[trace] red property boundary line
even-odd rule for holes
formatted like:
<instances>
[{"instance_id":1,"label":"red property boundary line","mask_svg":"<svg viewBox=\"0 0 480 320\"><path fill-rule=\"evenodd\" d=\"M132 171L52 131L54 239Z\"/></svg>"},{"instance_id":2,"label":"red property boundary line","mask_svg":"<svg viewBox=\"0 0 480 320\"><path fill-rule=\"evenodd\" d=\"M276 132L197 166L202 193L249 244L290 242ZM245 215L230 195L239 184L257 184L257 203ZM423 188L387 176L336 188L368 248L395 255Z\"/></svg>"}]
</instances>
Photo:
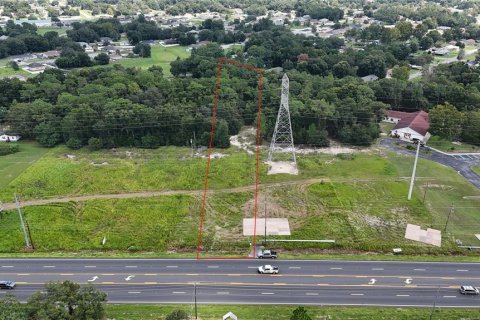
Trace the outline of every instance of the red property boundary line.
<instances>
[{"instance_id":1,"label":"red property boundary line","mask_svg":"<svg viewBox=\"0 0 480 320\"><path fill-rule=\"evenodd\" d=\"M253 251L256 246L256 222L258 207L258 196L259 174L260 148L260 134L261 104L263 89L263 69L257 68L232 60L223 58L219 58L217 66L217 73L214 102L213 104L212 127L210 137L208 152L206 172L206 176L204 185L202 205L200 217L200 221L197 245L197 260L226 259L232 259L230 258L200 258L203 224L205 211L206 199L209 178L212 146L213 138L215 131L216 114L219 94L219 90L221 82L221 72L223 64L229 64L241 67L257 72L258 76L257 103L258 110L257 115L256 153L255 178L254 209L254 232L252 246ZM237 257L236 259L254 258L253 257Z\"/></svg>"}]
</instances>

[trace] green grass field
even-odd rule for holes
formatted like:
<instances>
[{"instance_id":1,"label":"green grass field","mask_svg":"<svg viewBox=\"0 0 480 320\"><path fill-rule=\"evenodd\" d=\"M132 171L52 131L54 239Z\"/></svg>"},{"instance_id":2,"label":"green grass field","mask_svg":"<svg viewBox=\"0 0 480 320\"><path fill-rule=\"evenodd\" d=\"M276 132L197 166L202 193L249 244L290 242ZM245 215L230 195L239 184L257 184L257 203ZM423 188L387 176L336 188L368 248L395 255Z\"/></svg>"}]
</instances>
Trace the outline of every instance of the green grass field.
<instances>
[{"instance_id":1,"label":"green grass field","mask_svg":"<svg viewBox=\"0 0 480 320\"><path fill-rule=\"evenodd\" d=\"M42 27L37 29L37 33L41 35L43 35L48 32L53 31L57 32L59 35L66 34L66 31L72 28L62 27Z\"/></svg>"},{"instance_id":2,"label":"green grass field","mask_svg":"<svg viewBox=\"0 0 480 320\"><path fill-rule=\"evenodd\" d=\"M21 174L29 167L35 163L39 159L48 151L48 149L40 147L37 143L33 142L20 142L20 151L17 153L4 156L0 156L0 189L4 189L7 185ZM4 200L11 200L14 194L10 193L11 194L5 194Z\"/></svg>"},{"instance_id":3,"label":"green grass field","mask_svg":"<svg viewBox=\"0 0 480 320\"><path fill-rule=\"evenodd\" d=\"M479 176L480 174L480 166L475 166L471 168L473 169L473 171L477 173Z\"/></svg>"},{"instance_id":4,"label":"green grass field","mask_svg":"<svg viewBox=\"0 0 480 320\"><path fill-rule=\"evenodd\" d=\"M165 75L170 76L170 62L174 61L179 57L183 59L189 57L190 53L186 51L186 47L181 46L165 47L157 45L151 48L151 58L128 58L122 59L115 63L121 64L126 67L134 67L147 68L153 65L158 65L162 67Z\"/></svg>"},{"instance_id":5,"label":"green grass field","mask_svg":"<svg viewBox=\"0 0 480 320\"><path fill-rule=\"evenodd\" d=\"M432 136L427 143L427 145L442 151L455 153L456 152L480 152L480 148L479 146L471 145L466 143L456 144L446 140L440 138L440 137L436 136Z\"/></svg>"},{"instance_id":6,"label":"green grass field","mask_svg":"<svg viewBox=\"0 0 480 320\"><path fill-rule=\"evenodd\" d=\"M22 75L28 77L32 76L33 75L21 69L19 70L15 70L9 67L0 67L0 77L3 77L15 75Z\"/></svg>"},{"instance_id":7,"label":"green grass field","mask_svg":"<svg viewBox=\"0 0 480 320\"><path fill-rule=\"evenodd\" d=\"M413 200L406 199L413 158L391 152L371 150L347 158L327 154L309 155L298 155L299 175L266 175L264 165L260 173L259 218L263 215L263 191L267 193L267 216L289 218L293 239L335 239L337 244L297 245L311 253L327 248L345 252L367 251L390 252L393 247L402 247L407 254L431 253L438 254L458 252L453 242L458 239L467 245L478 245L475 236L480 225L478 210L480 199L463 199L467 195L477 195L478 191L453 170L425 159L419 160ZM163 253L167 251L190 252L195 248L202 194L190 195L82 201L26 207L24 213L32 229L33 238L39 251L86 251L91 250L115 252L148 251ZM192 157L190 148L165 147L154 150L122 148L95 152L57 147L50 150L38 161L0 190L2 202L10 202L13 192L17 192L23 200L49 197L151 191L186 190L203 190L206 158L200 156ZM205 214L203 242L206 253L226 252L243 255L248 252L250 238L242 236L242 217L253 217L253 189L238 187L254 185L254 156L232 148L218 151L226 156L212 160L209 189L218 191L209 195ZM452 202L457 207L444 234L442 248L434 248L403 239L406 222L443 230ZM0 240L0 252L20 252L22 236L14 210L3 217L2 227L16 230ZM165 232L143 225L150 220ZM108 239L105 248L99 245L105 235ZM281 244L280 249L294 249L290 244ZM171 239L172 232L178 236Z\"/></svg>"},{"instance_id":8,"label":"green grass field","mask_svg":"<svg viewBox=\"0 0 480 320\"><path fill-rule=\"evenodd\" d=\"M367 307L338 307L326 306L316 307L306 306L307 314L313 319L344 320L420 320L429 319L432 312L431 308L389 308ZM241 320L265 320L282 319L289 320L296 306L262 306L244 305L240 306L236 305L198 305L198 318L204 320L213 320L220 319L225 314L231 311ZM190 315L193 310L193 306L179 305L129 305L109 304L107 307L107 314L109 318L119 320L152 320L163 319L174 310L181 309ZM438 308L433 311L431 319L440 320L476 320L480 319L480 309L442 309Z\"/></svg>"}]
</instances>

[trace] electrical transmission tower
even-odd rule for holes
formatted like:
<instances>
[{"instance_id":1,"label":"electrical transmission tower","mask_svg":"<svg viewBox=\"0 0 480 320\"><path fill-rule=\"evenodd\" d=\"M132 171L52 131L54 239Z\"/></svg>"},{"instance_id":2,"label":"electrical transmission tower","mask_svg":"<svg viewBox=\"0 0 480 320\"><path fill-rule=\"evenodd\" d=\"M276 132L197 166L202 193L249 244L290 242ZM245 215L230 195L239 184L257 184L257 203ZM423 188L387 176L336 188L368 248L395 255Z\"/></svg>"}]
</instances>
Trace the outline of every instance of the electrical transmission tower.
<instances>
[{"instance_id":1,"label":"electrical transmission tower","mask_svg":"<svg viewBox=\"0 0 480 320\"><path fill-rule=\"evenodd\" d=\"M296 161L295 150L292 131L289 107L289 78L285 73L282 79L282 91L280 107L278 113L274 133L271 142L268 157L268 163L272 166L273 164L281 159L285 159L285 155L289 154L288 160L289 168L283 168L287 171L282 170L277 173L289 173L296 174L298 173ZM282 163L287 164L287 161Z\"/></svg>"}]
</instances>

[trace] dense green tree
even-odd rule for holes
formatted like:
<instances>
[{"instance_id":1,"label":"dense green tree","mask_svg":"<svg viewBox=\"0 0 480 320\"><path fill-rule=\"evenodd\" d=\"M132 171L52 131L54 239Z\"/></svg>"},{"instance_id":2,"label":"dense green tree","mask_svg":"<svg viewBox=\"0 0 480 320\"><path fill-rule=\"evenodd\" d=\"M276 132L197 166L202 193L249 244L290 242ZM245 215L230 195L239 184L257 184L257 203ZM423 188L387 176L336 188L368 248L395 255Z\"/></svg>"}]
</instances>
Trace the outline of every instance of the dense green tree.
<instances>
[{"instance_id":1,"label":"dense green tree","mask_svg":"<svg viewBox=\"0 0 480 320\"><path fill-rule=\"evenodd\" d=\"M393 68L392 73L392 78L407 81L409 78L410 69L408 67L402 66L403 67L399 67Z\"/></svg>"},{"instance_id":2,"label":"dense green tree","mask_svg":"<svg viewBox=\"0 0 480 320\"><path fill-rule=\"evenodd\" d=\"M95 56L94 60L95 64L100 65L108 65L110 60L110 57L105 53L101 53L96 56Z\"/></svg>"},{"instance_id":3,"label":"dense green tree","mask_svg":"<svg viewBox=\"0 0 480 320\"><path fill-rule=\"evenodd\" d=\"M18 300L15 296L8 294L0 298L0 319L5 320L26 320L27 316L25 308Z\"/></svg>"},{"instance_id":4,"label":"dense green tree","mask_svg":"<svg viewBox=\"0 0 480 320\"><path fill-rule=\"evenodd\" d=\"M443 104L438 105L429 111L429 118L430 126L429 130L431 134L436 135L448 140L451 140L459 137L462 132L462 126L464 119L464 114L458 110L455 106L447 102Z\"/></svg>"},{"instance_id":5,"label":"dense green tree","mask_svg":"<svg viewBox=\"0 0 480 320\"><path fill-rule=\"evenodd\" d=\"M475 145L480 146L480 134L479 130L480 118L480 111L473 111L465 113L464 121L462 127L462 131L461 136L462 140L468 143Z\"/></svg>"},{"instance_id":6,"label":"dense green tree","mask_svg":"<svg viewBox=\"0 0 480 320\"><path fill-rule=\"evenodd\" d=\"M103 319L105 315L105 310L106 294L90 286L81 287L78 284L68 281L62 282L50 282L45 285L45 292L36 292L30 297L27 303L28 319L39 320L59 319L66 320L88 320Z\"/></svg>"},{"instance_id":7,"label":"dense green tree","mask_svg":"<svg viewBox=\"0 0 480 320\"><path fill-rule=\"evenodd\" d=\"M133 50L134 53L139 55L140 57L144 57L144 58L152 56L151 55L151 49L150 45L142 43L137 43L139 44L136 44Z\"/></svg>"}]
</instances>

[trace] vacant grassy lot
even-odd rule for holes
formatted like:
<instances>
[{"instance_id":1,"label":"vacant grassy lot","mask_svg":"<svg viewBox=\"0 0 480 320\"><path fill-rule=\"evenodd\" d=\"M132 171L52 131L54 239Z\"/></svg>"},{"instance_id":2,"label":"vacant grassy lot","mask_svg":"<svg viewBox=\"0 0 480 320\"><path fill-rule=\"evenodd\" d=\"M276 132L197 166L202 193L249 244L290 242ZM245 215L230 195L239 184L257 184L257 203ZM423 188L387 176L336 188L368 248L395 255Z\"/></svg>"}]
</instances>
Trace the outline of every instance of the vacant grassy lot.
<instances>
[{"instance_id":1,"label":"vacant grassy lot","mask_svg":"<svg viewBox=\"0 0 480 320\"><path fill-rule=\"evenodd\" d=\"M4 156L0 156L0 189L4 189L10 182L20 175L23 171L29 167L45 154L48 150L48 149L40 147L37 143L33 142L20 142L20 152ZM4 201L8 200L11 201L13 195L10 191L10 194L5 194Z\"/></svg>"},{"instance_id":2,"label":"vacant grassy lot","mask_svg":"<svg viewBox=\"0 0 480 320\"><path fill-rule=\"evenodd\" d=\"M190 241L190 230L182 230L182 222L188 220L190 212L189 208L193 202L192 197L179 195L141 199L119 199L88 201L80 203L71 203L24 208L23 213L24 218L29 224L35 246L37 251L54 251L59 250L72 251L95 250L103 251L119 250L132 252L139 251L165 251L171 247L181 247L184 241ZM8 228L18 225L18 217L13 211L1 218L2 222L0 228L4 234L0 241L1 251L21 251L23 244L22 232L16 232L18 228L13 227L14 232L7 232ZM102 239L106 237L106 244L102 246Z\"/></svg>"},{"instance_id":3,"label":"vacant grassy lot","mask_svg":"<svg viewBox=\"0 0 480 320\"><path fill-rule=\"evenodd\" d=\"M262 165L258 209L258 217L263 217L266 197L268 217L288 218L294 239L336 239L336 245L318 245L306 244L302 247L312 253L321 248L350 251L363 250L390 252L393 247L402 247L405 253L439 253L456 252L455 238L466 244L478 245L474 234L478 233L480 198L464 199L466 195L478 195L478 191L453 170L427 160L420 159L417 169L417 178L412 201L406 199L413 158L391 152L373 150L348 156L320 155L299 155L298 159L300 172L299 176L279 175L267 176ZM117 251L192 252L196 245L202 194L189 195L99 200L26 207L24 213L31 227L34 241L40 251L58 250L62 251L99 250ZM43 157L0 191L1 200L9 203L13 192L17 192L23 200L61 196L171 190L203 190L206 154L192 156L189 148L166 147L153 150L119 148L121 149L93 152L57 147L48 151ZM253 190L250 186L254 184L254 157L232 148L217 151L225 156L212 159L206 210L202 243L205 253L247 254L251 239L242 235L242 217L253 217ZM443 231L452 203L456 206L443 237L443 247L439 249L404 240L405 223L418 223L424 228L433 227ZM18 252L22 245L22 236L15 211L11 211L2 218L2 227L17 230L0 240L0 252ZM105 235L108 244L104 247L99 244ZM281 244L282 249L291 249L290 244Z\"/></svg>"},{"instance_id":4,"label":"vacant grassy lot","mask_svg":"<svg viewBox=\"0 0 480 320\"><path fill-rule=\"evenodd\" d=\"M0 77L5 77L15 75L22 75L28 77L33 75L21 69L17 70L15 70L9 67L0 67Z\"/></svg>"},{"instance_id":5,"label":"vacant grassy lot","mask_svg":"<svg viewBox=\"0 0 480 320\"><path fill-rule=\"evenodd\" d=\"M429 319L432 310L428 308L387 308L365 307L332 307L328 306L314 307L306 307L307 313L312 319L347 320L353 319L358 320L422 320ZM239 319L246 320L255 320L290 319L295 306L265 306L211 305L198 305L198 318L204 320L212 320L221 319L222 316L230 311L237 315ZM139 319L146 320L163 319L174 310L183 309L187 314L191 314L193 308L189 306L169 305L123 305L109 304L107 307L107 313L109 318L119 320L134 320ZM476 320L480 319L480 309L440 309L436 308L431 319L440 320Z\"/></svg>"},{"instance_id":6,"label":"vacant grassy lot","mask_svg":"<svg viewBox=\"0 0 480 320\"><path fill-rule=\"evenodd\" d=\"M134 67L147 68L153 65L158 65L162 67L165 75L170 76L170 62L174 61L179 57L183 59L188 57L190 53L186 51L186 47L181 46L165 47L158 45L151 47L151 58L127 58L119 60L117 63L122 65L126 67Z\"/></svg>"},{"instance_id":7,"label":"vacant grassy lot","mask_svg":"<svg viewBox=\"0 0 480 320\"><path fill-rule=\"evenodd\" d=\"M43 35L48 32L53 31L57 32L59 35L66 34L66 31L72 28L64 27L41 27L37 29L37 33L41 35Z\"/></svg>"},{"instance_id":8,"label":"vacant grassy lot","mask_svg":"<svg viewBox=\"0 0 480 320\"><path fill-rule=\"evenodd\" d=\"M465 143L457 144L450 141L444 140L437 136L432 136L429 140L427 144L427 145L442 151L455 153L456 152L480 152L480 147L472 145Z\"/></svg>"}]
</instances>

